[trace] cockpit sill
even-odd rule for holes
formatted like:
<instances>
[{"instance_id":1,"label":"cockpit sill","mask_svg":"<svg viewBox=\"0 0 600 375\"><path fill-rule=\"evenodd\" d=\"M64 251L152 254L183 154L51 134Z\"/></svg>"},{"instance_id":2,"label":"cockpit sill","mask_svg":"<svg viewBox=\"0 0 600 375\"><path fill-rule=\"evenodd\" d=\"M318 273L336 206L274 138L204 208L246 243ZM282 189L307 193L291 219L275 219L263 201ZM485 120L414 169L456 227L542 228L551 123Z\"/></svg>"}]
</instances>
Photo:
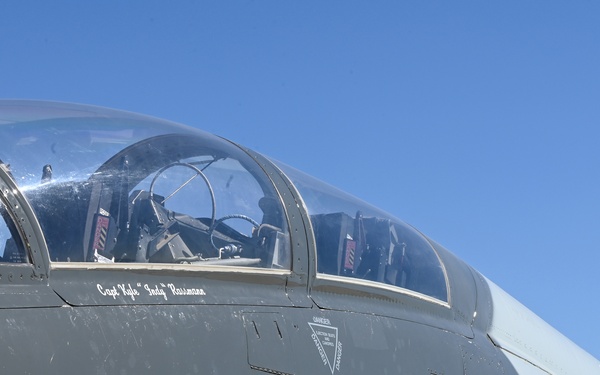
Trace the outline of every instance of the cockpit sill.
<instances>
[{"instance_id":1,"label":"cockpit sill","mask_svg":"<svg viewBox=\"0 0 600 375\"><path fill-rule=\"evenodd\" d=\"M145 274L160 274L165 272L179 275L196 276L208 273L221 273L226 275L267 276L278 276L285 277L294 274L289 270L266 269L255 267L243 267L205 264L199 265L195 264L135 263L110 263L88 262L50 262L50 271L73 270L128 272L132 271ZM451 309L451 303L434 298L408 289L366 280L323 274L317 274L313 287L319 289L332 289L351 291L360 291L373 296L380 295L388 299L397 299L405 296Z\"/></svg>"},{"instance_id":2,"label":"cockpit sill","mask_svg":"<svg viewBox=\"0 0 600 375\"><path fill-rule=\"evenodd\" d=\"M372 298L379 296L389 300L393 300L407 296L414 299L438 305L450 309L452 309L451 301L443 301L433 297L418 292L388 284L384 284L372 281L318 273L313 284L313 288L331 291L337 290L339 291L344 290L347 292L352 291L352 293L360 293L368 295Z\"/></svg>"},{"instance_id":3,"label":"cockpit sill","mask_svg":"<svg viewBox=\"0 0 600 375\"><path fill-rule=\"evenodd\" d=\"M247 267L223 265L212 265L207 263L199 265L195 264L178 264L156 263L111 263L89 262L50 262L50 270L84 270L137 271L147 271L150 273L167 271L194 274L210 272L217 273L259 275L270 275L289 276L293 274L290 270L280 269L269 269L254 267Z\"/></svg>"}]
</instances>

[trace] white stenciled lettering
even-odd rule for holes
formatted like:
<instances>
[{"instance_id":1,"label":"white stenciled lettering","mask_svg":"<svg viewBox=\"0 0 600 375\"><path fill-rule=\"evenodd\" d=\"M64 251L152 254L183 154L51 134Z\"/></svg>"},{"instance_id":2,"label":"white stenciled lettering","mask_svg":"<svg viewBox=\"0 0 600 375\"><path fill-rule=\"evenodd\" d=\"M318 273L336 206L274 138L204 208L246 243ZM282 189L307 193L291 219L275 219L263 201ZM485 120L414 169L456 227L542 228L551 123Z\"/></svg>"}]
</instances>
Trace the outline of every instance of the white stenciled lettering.
<instances>
[{"instance_id":1,"label":"white stenciled lettering","mask_svg":"<svg viewBox=\"0 0 600 375\"><path fill-rule=\"evenodd\" d=\"M326 318L318 317L313 317L313 322L316 323L327 325L331 325L330 320Z\"/></svg>"},{"instance_id":2,"label":"white stenciled lettering","mask_svg":"<svg viewBox=\"0 0 600 375\"><path fill-rule=\"evenodd\" d=\"M148 292L150 296L161 296L166 300L168 299L164 289L160 288L156 285L154 287L150 287L148 284L144 284L144 289Z\"/></svg>"},{"instance_id":3,"label":"white stenciled lettering","mask_svg":"<svg viewBox=\"0 0 600 375\"><path fill-rule=\"evenodd\" d=\"M111 298L116 299L116 297L120 295L116 288L116 287L113 286L112 288L104 288L101 284L97 284L97 289L100 293L101 295L106 296L113 297Z\"/></svg>"},{"instance_id":4,"label":"white stenciled lettering","mask_svg":"<svg viewBox=\"0 0 600 375\"><path fill-rule=\"evenodd\" d=\"M322 360L324 365L326 365L328 364L328 360L324 350L319 341L316 334L313 333L311 336L318 350L320 356Z\"/></svg>"},{"instance_id":5,"label":"white stenciled lettering","mask_svg":"<svg viewBox=\"0 0 600 375\"><path fill-rule=\"evenodd\" d=\"M342 353L342 343L340 342L338 342L337 354L336 363L336 368L339 372L340 370Z\"/></svg>"},{"instance_id":6,"label":"white stenciled lettering","mask_svg":"<svg viewBox=\"0 0 600 375\"><path fill-rule=\"evenodd\" d=\"M125 296L129 296L134 302L136 296L140 296L138 290L134 289L130 284L124 285L126 284L118 284L118 288L122 291L120 292Z\"/></svg>"},{"instance_id":7,"label":"white stenciled lettering","mask_svg":"<svg viewBox=\"0 0 600 375\"><path fill-rule=\"evenodd\" d=\"M172 294L176 296L202 296L206 295L205 291L203 289L199 288L183 288L177 287L173 284L167 284L167 286L171 291Z\"/></svg>"},{"instance_id":8,"label":"white stenciled lettering","mask_svg":"<svg viewBox=\"0 0 600 375\"><path fill-rule=\"evenodd\" d=\"M341 365L341 343L338 339L338 328L330 325L330 321L328 319L324 318L313 317L313 322L308 323L312 331L311 337L318 351L324 365L327 365L333 375L337 368L338 372ZM329 323L327 325L321 323Z\"/></svg>"}]
</instances>

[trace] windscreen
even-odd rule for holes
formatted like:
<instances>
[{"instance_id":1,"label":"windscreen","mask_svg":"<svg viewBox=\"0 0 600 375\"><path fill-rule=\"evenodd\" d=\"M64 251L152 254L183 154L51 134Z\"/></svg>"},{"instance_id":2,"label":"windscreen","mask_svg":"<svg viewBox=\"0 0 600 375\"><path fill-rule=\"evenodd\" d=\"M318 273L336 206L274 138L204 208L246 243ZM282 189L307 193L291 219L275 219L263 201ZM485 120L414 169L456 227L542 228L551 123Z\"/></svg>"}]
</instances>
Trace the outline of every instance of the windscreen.
<instances>
[{"instance_id":1,"label":"windscreen","mask_svg":"<svg viewBox=\"0 0 600 375\"><path fill-rule=\"evenodd\" d=\"M317 250L317 271L322 274L372 281L399 287L447 302L448 298L447 283L444 267L435 251L426 238L413 228L400 220L354 197L282 163L277 163L296 186L309 213Z\"/></svg>"}]
</instances>

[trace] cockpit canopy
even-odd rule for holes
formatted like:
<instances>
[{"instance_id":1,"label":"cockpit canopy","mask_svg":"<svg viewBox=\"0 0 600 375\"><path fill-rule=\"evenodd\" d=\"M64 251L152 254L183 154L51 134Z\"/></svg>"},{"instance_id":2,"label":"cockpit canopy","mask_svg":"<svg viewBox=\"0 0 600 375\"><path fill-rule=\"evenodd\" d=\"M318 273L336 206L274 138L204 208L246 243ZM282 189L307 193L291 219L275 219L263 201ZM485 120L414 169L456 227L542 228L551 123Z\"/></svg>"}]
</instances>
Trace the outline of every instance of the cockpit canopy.
<instances>
[{"instance_id":1,"label":"cockpit canopy","mask_svg":"<svg viewBox=\"0 0 600 375\"><path fill-rule=\"evenodd\" d=\"M250 156L229 142L209 134L163 121L126 113L65 106L63 112L55 118L20 119L3 117L4 124L0 126L0 137L4 144L0 156L29 200L45 234L51 260L57 262L146 262L233 265L289 269L290 263L287 224L278 194L267 176ZM14 112L26 112L22 104L13 103Z\"/></svg>"},{"instance_id":2,"label":"cockpit canopy","mask_svg":"<svg viewBox=\"0 0 600 375\"><path fill-rule=\"evenodd\" d=\"M309 214L317 248L317 272L326 275L347 277L355 279L373 281L406 289L444 301L448 301L446 274L443 264L427 239L412 227L387 213L352 196L284 164L278 163L280 167L292 181L301 194Z\"/></svg>"},{"instance_id":3,"label":"cockpit canopy","mask_svg":"<svg viewBox=\"0 0 600 375\"><path fill-rule=\"evenodd\" d=\"M250 154L228 141L195 129L140 115L87 106L20 101L0 101L0 160L29 201L41 226L52 262L151 263L253 267L293 271L289 225L281 194L269 176ZM283 164L275 163L302 196L299 202L310 217L309 237L315 238L317 276L381 284L411 291L446 302L449 298L445 270L433 247L418 231L392 216ZM0 202L0 209L5 225L0 228L0 260L7 262L28 262L30 258L6 202Z\"/></svg>"}]
</instances>

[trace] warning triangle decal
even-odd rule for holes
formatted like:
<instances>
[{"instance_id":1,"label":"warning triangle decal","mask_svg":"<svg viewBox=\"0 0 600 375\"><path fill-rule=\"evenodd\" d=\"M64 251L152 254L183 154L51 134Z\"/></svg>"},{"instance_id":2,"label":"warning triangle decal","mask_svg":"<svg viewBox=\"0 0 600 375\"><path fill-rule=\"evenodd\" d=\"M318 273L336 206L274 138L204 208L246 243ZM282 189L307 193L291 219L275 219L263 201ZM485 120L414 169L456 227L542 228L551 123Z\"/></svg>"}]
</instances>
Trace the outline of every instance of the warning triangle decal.
<instances>
[{"instance_id":1,"label":"warning triangle decal","mask_svg":"<svg viewBox=\"0 0 600 375\"><path fill-rule=\"evenodd\" d=\"M313 340L319 351L319 353L324 364L328 365L332 374L334 373L336 360L338 356L338 328L330 326L313 323L308 323L313 333L312 336Z\"/></svg>"}]
</instances>

